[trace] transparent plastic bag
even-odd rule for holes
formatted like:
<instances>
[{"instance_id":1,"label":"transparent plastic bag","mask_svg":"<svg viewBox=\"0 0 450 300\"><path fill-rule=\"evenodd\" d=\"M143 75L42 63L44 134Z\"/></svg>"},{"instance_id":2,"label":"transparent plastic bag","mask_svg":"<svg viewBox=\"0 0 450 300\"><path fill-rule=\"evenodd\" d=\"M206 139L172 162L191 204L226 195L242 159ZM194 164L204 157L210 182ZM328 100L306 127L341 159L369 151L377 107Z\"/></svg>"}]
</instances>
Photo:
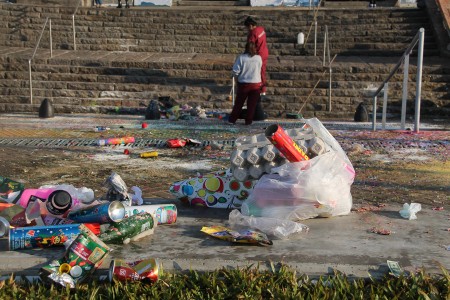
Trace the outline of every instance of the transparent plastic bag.
<instances>
[{"instance_id":1,"label":"transparent plastic bag","mask_svg":"<svg viewBox=\"0 0 450 300\"><path fill-rule=\"evenodd\" d=\"M420 211L421 209L421 204L417 203L410 203L412 204L405 203L403 206L402 210L399 211L400 215L404 218L411 220L413 220L417 219L416 213Z\"/></svg>"},{"instance_id":2,"label":"transparent plastic bag","mask_svg":"<svg viewBox=\"0 0 450 300\"><path fill-rule=\"evenodd\" d=\"M272 238L283 239L287 239L295 234L301 233L305 233L309 231L309 227L303 224L287 220L283 220L272 218L259 217L249 216L245 216L235 209L230 213L229 218L229 223L232 228L239 227L248 227L259 230L267 235Z\"/></svg>"},{"instance_id":3,"label":"transparent plastic bag","mask_svg":"<svg viewBox=\"0 0 450 300\"><path fill-rule=\"evenodd\" d=\"M348 214L352 206L352 198L350 190L355 174L353 167L340 157L337 151L331 151L310 160L292 163L287 163L277 168L272 169L272 174L263 175L256 185L248 200L243 203L241 211L245 215L249 215L290 220L294 221L317 217L328 217Z\"/></svg>"}]
</instances>

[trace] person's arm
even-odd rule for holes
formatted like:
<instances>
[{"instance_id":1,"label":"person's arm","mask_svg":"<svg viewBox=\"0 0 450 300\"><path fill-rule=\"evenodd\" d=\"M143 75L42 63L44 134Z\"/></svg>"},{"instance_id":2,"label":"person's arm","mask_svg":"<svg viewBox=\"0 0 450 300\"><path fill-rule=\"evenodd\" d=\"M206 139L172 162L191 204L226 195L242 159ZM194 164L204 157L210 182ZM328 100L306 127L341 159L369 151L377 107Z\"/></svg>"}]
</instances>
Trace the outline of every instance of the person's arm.
<instances>
[{"instance_id":1,"label":"person's arm","mask_svg":"<svg viewBox=\"0 0 450 300\"><path fill-rule=\"evenodd\" d=\"M232 69L232 75L237 78L242 71L242 63L241 56L238 56L238 57L235 62Z\"/></svg>"}]
</instances>

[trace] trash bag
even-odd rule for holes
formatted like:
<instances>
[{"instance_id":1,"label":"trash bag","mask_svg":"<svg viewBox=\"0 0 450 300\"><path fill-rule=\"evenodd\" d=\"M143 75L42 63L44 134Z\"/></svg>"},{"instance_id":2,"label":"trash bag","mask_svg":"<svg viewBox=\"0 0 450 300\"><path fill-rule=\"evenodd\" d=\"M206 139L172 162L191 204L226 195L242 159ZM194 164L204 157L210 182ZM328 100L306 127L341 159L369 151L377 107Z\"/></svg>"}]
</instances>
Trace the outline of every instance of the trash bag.
<instances>
[{"instance_id":1,"label":"trash bag","mask_svg":"<svg viewBox=\"0 0 450 300\"><path fill-rule=\"evenodd\" d=\"M369 121L367 108L365 107L363 102L361 102L358 106L355 112L354 117L354 121L357 122L367 122Z\"/></svg>"},{"instance_id":2,"label":"trash bag","mask_svg":"<svg viewBox=\"0 0 450 300\"><path fill-rule=\"evenodd\" d=\"M152 100L148 106L146 110L145 117L145 119L150 120L159 120L160 118L159 104L158 101L154 100Z\"/></svg>"},{"instance_id":3,"label":"trash bag","mask_svg":"<svg viewBox=\"0 0 450 300\"><path fill-rule=\"evenodd\" d=\"M296 221L317 217L328 217L348 214L352 206L352 198L350 190L355 174L353 167L340 158L337 153L331 151L309 160L292 163L287 163L277 168L272 169L272 174L263 175L257 183L247 202L243 203L241 211L245 215L274 218Z\"/></svg>"}]
</instances>

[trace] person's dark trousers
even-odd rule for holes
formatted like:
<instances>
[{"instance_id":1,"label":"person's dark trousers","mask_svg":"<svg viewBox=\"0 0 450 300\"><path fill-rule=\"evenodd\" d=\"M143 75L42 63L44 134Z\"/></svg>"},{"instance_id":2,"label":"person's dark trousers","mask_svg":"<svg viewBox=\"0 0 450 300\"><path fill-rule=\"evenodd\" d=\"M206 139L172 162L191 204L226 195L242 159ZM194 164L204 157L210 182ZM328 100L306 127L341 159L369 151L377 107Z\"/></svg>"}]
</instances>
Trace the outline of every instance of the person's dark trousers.
<instances>
[{"instance_id":1,"label":"person's dark trousers","mask_svg":"<svg viewBox=\"0 0 450 300\"><path fill-rule=\"evenodd\" d=\"M247 113L245 121L245 124L248 125L252 124L254 114L257 103L260 99L260 91L261 83L238 83L237 95L235 101L234 107L229 117L229 123L235 123L242 111L242 107L247 99Z\"/></svg>"}]
</instances>

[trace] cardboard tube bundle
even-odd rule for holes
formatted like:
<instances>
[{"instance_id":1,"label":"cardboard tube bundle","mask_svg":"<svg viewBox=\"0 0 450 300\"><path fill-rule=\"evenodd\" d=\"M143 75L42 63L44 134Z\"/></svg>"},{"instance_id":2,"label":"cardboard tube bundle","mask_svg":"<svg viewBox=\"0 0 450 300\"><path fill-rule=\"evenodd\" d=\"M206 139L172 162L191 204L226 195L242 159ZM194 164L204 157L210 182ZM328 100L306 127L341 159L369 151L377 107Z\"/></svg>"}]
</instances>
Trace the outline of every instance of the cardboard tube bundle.
<instances>
[{"instance_id":1,"label":"cardboard tube bundle","mask_svg":"<svg viewBox=\"0 0 450 300\"><path fill-rule=\"evenodd\" d=\"M326 145L323 140L315 135L313 130L309 125L304 125L299 128L284 130L278 124L273 124L266 129L265 133L251 136L240 137L236 141L236 148L230 155L231 170L235 178L240 181L244 181L250 179L259 179L263 174L270 173L271 169L282 165L289 161L292 162L306 160L325 153L327 149Z\"/></svg>"}]
</instances>

